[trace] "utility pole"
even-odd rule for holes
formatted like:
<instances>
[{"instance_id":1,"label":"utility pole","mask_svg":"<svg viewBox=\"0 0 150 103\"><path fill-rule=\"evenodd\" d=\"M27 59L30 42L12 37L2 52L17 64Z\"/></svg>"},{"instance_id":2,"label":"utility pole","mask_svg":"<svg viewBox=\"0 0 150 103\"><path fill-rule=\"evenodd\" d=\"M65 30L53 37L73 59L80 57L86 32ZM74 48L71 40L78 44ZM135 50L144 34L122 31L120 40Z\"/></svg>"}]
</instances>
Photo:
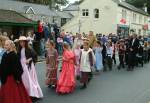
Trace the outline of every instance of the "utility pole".
<instances>
[{"instance_id":1,"label":"utility pole","mask_svg":"<svg viewBox=\"0 0 150 103\"><path fill-rule=\"evenodd\" d=\"M79 4L80 0L78 0L78 11L79 23L78 25L79 27L78 31L80 34L81 30L81 26L80 13L80 9Z\"/></svg>"}]
</instances>

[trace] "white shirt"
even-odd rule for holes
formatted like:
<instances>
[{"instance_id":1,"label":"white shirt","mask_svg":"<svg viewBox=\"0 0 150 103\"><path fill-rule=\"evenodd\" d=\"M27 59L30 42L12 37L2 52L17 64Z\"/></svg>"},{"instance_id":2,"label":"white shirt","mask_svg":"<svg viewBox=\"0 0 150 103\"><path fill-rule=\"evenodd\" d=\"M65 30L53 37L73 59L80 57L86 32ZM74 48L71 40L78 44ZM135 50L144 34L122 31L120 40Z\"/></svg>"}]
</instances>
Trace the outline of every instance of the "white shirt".
<instances>
[{"instance_id":1,"label":"white shirt","mask_svg":"<svg viewBox=\"0 0 150 103\"><path fill-rule=\"evenodd\" d=\"M88 51L84 51L86 50L82 49L82 52L80 65L80 71L85 72L91 72L91 69L89 57L89 52L92 52L93 58L93 63L95 61L95 57L92 49L90 47Z\"/></svg>"},{"instance_id":2,"label":"white shirt","mask_svg":"<svg viewBox=\"0 0 150 103\"><path fill-rule=\"evenodd\" d=\"M111 47L107 47L107 55L112 57L113 55L113 48Z\"/></svg>"},{"instance_id":3,"label":"white shirt","mask_svg":"<svg viewBox=\"0 0 150 103\"><path fill-rule=\"evenodd\" d=\"M133 39L132 42L132 47L135 41L135 39Z\"/></svg>"},{"instance_id":4,"label":"white shirt","mask_svg":"<svg viewBox=\"0 0 150 103\"><path fill-rule=\"evenodd\" d=\"M79 45L82 46L83 44L83 40L78 38L75 38L73 48L74 50L78 44Z\"/></svg>"}]
</instances>

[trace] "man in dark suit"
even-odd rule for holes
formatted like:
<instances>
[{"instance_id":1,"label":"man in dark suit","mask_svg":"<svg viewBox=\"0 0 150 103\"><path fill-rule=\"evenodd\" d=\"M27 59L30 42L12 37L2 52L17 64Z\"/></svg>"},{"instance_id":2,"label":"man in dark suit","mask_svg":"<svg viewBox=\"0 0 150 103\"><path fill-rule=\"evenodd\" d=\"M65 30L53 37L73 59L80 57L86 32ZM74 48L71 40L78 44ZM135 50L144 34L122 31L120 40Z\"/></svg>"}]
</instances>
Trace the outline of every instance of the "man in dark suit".
<instances>
[{"instance_id":1,"label":"man in dark suit","mask_svg":"<svg viewBox=\"0 0 150 103\"><path fill-rule=\"evenodd\" d=\"M136 34L134 34L133 33L132 38L129 42L129 57L128 66L128 70L133 70L134 66L137 65L137 61L136 56L138 52L139 42L139 41Z\"/></svg>"}]
</instances>

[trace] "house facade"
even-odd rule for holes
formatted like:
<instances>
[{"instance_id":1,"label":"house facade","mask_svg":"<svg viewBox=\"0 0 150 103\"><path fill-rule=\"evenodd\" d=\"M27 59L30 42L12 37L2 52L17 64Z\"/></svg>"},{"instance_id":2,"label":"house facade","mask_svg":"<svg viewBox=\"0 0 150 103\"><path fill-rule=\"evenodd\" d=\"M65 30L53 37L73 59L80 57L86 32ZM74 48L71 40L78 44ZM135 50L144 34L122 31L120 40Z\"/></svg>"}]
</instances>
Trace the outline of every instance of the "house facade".
<instances>
[{"instance_id":1,"label":"house facade","mask_svg":"<svg viewBox=\"0 0 150 103\"><path fill-rule=\"evenodd\" d=\"M91 30L94 31L95 35L97 33L107 34L111 33L125 36L130 34L133 32L135 32L140 35L146 35L148 30L148 19L149 15L145 12L144 11L133 6L123 1L119 0L84 0L80 5L76 5L76 8L74 7L75 5L70 5L66 8L63 10L71 13L75 16L61 28L65 30L66 31L75 33L78 32L82 33L83 32L87 33Z\"/></svg>"},{"instance_id":2,"label":"house facade","mask_svg":"<svg viewBox=\"0 0 150 103\"><path fill-rule=\"evenodd\" d=\"M18 38L19 36L23 34L27 34L30 31L32 31L36 29L38 25L37 26L37 22L33 21L32 20L27 18L19 13L15 11L10 10L6 10L0 9L0 14L3 14L1 15L0 16L0 32L2 33L7 32L7 36L11 37L9 36L13 35L15 37L13 38Z\"/></svg>"},{"instance_id":3,"label":"house facade","mask_svg":"<svg viewBox=\"0 0 150 103\"><path fill-rule=\"evenodd\" d=\"M136 34L141 35L147 35L148 33L148 23L149 15L143 10L137 8L123 1L120 1L116 0L114 1L118 4L117 13L117 34L121 35L126 36L129 34L131 34L135 32Z\"/></svg>"}]
</instances>

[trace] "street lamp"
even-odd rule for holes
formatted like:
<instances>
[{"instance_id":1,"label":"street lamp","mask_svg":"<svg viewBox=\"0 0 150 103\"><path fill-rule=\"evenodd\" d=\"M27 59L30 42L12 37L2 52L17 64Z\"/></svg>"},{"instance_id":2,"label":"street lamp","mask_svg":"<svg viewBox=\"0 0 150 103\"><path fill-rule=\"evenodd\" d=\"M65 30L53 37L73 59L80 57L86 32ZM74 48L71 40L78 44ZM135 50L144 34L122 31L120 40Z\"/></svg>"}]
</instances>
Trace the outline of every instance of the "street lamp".
<instances>
[{"instance_id":1,"label":"street lamp","mask_svg":"<svg viewBox=\"0 0 150 103\"><path fill-rule=\"evenodd\" d=\"M78 10L79 22L79 31L78 31L80 34L81 30L81 25L80 14L79 1L81 0L78 0Z\"/></svg>"}]
</instances>

